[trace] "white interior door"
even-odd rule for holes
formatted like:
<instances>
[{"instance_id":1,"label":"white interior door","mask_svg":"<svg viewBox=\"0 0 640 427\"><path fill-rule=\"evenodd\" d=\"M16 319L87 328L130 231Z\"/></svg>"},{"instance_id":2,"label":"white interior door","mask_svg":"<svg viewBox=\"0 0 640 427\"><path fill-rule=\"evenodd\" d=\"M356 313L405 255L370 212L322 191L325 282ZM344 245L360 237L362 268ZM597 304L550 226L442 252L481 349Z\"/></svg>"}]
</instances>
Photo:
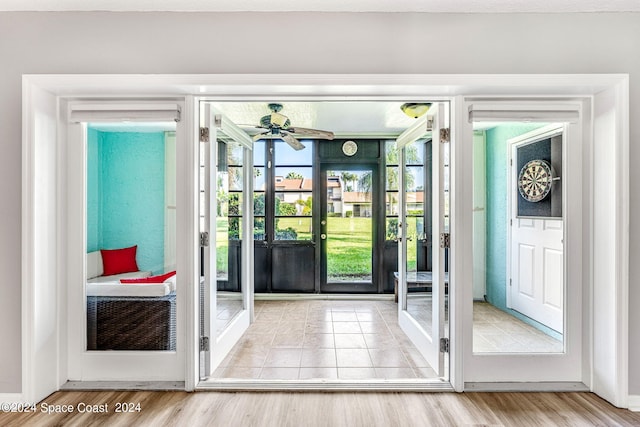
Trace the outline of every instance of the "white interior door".
<instances>
[{"instance_id":1,"label":"white interior door","mask_svg":"<svg viewBox=\"0 0 640 427\"><path fill-rule=\"evenodd\" d=\"M445 111L445 104L439 103L433 105L427 114L421 118L410 128L398 137L397 142L400 170L398 182L400 199L399 220L399 255L398 259L399 281L399 300L398 313L400 326L434 370L438 376L445 376L445 348L440 344L446 344L445 329L445 247L440 245L440 237L445 231L445 145L441 140ZM410 173L407 167L407 152L418 140L429 136L431 133L431 193L428 187L424 188L424 200L431 199L431 232L432 272L421 272L411 265L409 245L414 243L412 219L408 206L411 201L408 179ZM408 284L424 278L423 273L431 273L431 287L425 287L427 291L409 295Z\"/></svg>"},{"instance_id":2,"label":"white interior door","mask_svg":"<svg viewBox=\"0 0 640 427\"><path fill-rule=\"evenodd\" d=\"M201 378L208 378L245 332L253 320L253 256L253 141L246 133L225 117L215 112L208 104L204 104L205 129L209 131L208 137L201 138L201 201L200 205L204 276L201 288L203 326L201 342Z\"/></svg>"},{"instance_id":3,"label":"white interior door","mask_svg":"<svg viewBox=\"0 0 640 427\"><path fill-rule=\"evenodd\" d=\"M527 150L535 144L550 138L561 147L562 143L562 127L556 130L542 129L541 136L535 133L511 141L510 171L510 213L510 284L511 308L562 334L563 330L564 282L563 222L561 212L552 217L535 217L519 211L519 203L526 202L522 194L534 200L543 198L540 191L544 191L549 182L556 192L560 190L561 183L558 175L561 171L550 170L555 176L547 176L549 169L538 161L529 162L518 158L522 156L521 150ZM545 199L550 198L553 194L546 194Z\"/></svg>"}]
</instances>

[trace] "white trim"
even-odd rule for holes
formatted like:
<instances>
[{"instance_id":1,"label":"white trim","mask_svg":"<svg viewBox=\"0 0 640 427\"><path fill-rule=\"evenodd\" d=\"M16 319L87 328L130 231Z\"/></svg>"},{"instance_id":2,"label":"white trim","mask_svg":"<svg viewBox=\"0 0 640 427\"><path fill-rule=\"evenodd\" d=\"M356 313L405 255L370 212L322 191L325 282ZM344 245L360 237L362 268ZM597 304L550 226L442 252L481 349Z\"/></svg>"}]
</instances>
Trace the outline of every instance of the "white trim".
<instances>
[{"instance_id":1,"label":"white trim","mask_svg":"<svg viewBox=\"0 0 640 427\"><path fill-rule=\"evenodd\" d=\"M426 392L431 391L435 392L454 391L449 384L438 379L392 380L366 380L360 381L338 380L250 380L236 379L232 380L211 379L199 383L197 390L240 391L289 391L293 390L300 391L418 391Z\"/></svg>"},{"instance_id":2,"label":"white trim","mask_svg":"<svg viewBox=\"0 0 640 427\"><path fill-rule=\"evenodd\" d=\"M618 265L615 283L620 312L614 327L620 345L615 362L616 368L617 393L626 400L628 376L628 310L625 306L628 293L628 230L629 214L628 187L629 115L628 74L516 75L431 75L405 74L385 75L287 74L269 75L247 74L191 75L70 75L23 75L23 233L23 309L22 372L23 396L32 396L35 390L30 380L34 370L31 340L36 326L29 321L34 308L34 284L35 259L28 243L34 228L33 207L30 201L34 184L33 169L26 160L33 153L34 143L27 120L34 107L28 96L31 90L42 89L59 96L152 97L163 98L184 94L215 97L219 99L240 100L270 99L275 95L281 100L298 99L369 99L373 100L392 99L407 101L419 100L427 94L432 100L443 99L470 94L491 99L499 99L516 94L523 97L538 98L566 97L571 95L590 96L613 87L618 88L620 94L615 110L620 116L620 151L616 153L621 169L617 169L616 182L621 188L616 231L612 238L618 250ZM463 351L470 343L462 341L463 322L472 301L464 298L462 289L472 276L465 264L454 261L469 259L459 237L470 231L468 224L458 222L452 230L451 315L452 382L458 392L462 390ZM452 213L464 219L471 198L464 186L459 186L465 174L464 165L457 161L463 153L452 146L452 191L458 196L451 202ZM188 303L190 336L197 334L195 308L196 296L192 295ZM455 120L451 135L464 131L462 123L464 112L458 107L452 110ZM187 257L191 265L197 265L197 256L190 251ZM187 369L187 382L198 380L190 377L197 370ZM195 240L197 229L194 224L190 238ZM455 140L461 142L459 133ZM457 291L456 283L462 287ZM188 352L195 350L190 346Z\"/></svg>"},{"instance_id":3,"label":"white trim","mask_svg":"<svg viewBox=\"0 0 640 427\"><path fill-rule=\"evenodd\" d=\"M19 393L0 393L0 404L26 403L26 398L25 400L23 394ZM0 409L0 413L4 412L1 407Z\"/></svg>"},{"instance_id":4,"label":"white trim","mask_svg":"<svg viewBox=\"0 0 640 427\"><path fill-rule=\"evenodd\" d=\"M640 412L640 395L629 395L628 398L628 409L631 411L636 412Z\"/></svg>"},{"instance_id":5,"label":"white trim","mask_svg":"<svg viewBox=\"0 0 640 427\"><path fill-rule=\"evenodd\" d=\"M590 391L588 386L579 382L493 382L465 383L465 392L585 392Z\"/></svg>"}]
</instances>

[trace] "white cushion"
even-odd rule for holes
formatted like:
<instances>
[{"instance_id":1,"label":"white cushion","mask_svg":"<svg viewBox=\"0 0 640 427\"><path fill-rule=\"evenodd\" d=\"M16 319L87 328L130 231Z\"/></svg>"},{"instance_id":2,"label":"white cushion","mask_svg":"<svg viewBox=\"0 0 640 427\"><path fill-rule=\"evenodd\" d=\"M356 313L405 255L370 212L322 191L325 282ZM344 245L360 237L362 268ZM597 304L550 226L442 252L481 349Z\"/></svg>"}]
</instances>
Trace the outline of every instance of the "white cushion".
<instances>
[{"instance_id":1,"label":"white cushion","mask_svg":"<svg viewBox=\"0 0 640 427\"><path fill-rule=\"evenodd\" d=\"M93 252L89 252L86 257L87 271L87 279L92 279L96 277L102 276L104 272L102 257L100 250Z\"/></svg>"},{"instance_id":2,"label":"white cushion","mask_svg":"<svg viewBox=\"0 0 640 427\"><path fill-rule=\"evenodd\" d=\"M87 283L87 296L117 296L140 297L155 297L168 295L171 291L169 283L151 284L122 284L114 281L107 283Z\"/></svg>"},{"instance_id":3,"label":"white cushion","mask_svg":"<svg viewBox=\"0 0 640 427\"><path fill-rule=\"evenodd\" d=\"M151 276L152 272L148 271L139 271L135 272L131 272L114 275L93 277L86 281L89 283L103 283L118 282L122 279L132 279L143 278Z\"/></svg>"}]
</instances>

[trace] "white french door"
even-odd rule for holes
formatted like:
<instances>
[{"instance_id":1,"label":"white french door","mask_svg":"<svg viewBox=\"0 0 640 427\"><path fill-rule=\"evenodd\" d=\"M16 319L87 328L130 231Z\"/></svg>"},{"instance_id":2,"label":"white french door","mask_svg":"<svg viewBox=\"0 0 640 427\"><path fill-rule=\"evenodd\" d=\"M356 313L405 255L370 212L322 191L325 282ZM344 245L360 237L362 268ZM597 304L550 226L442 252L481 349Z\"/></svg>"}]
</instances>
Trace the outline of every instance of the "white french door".
<instances>
[{"instance_id":1,"label":"white french door","mask_svg":"<svg viewBox=\"0 0 640 427\"><path fill-rule=\"evenodd\" d=\"M179 217L185 210L185 204L175 190L185 184L176 172L185 161L186 129L181 119L182 103L120 103L94 101L89 103L75 102L69 105L67 132L67 231L67 293L68 381L185 381L185 291L190 282L184 258L177 256L185 249L185 228Z\"/></svg>"},{"instance_id":2,"label":"white french door","mask_svg":"<svg viewBox=\"0 0 640 427\"><path fill-rule=\"evenodd\" d=\"M253 222L253 140L240 128L210 107L207 102L202 107L204 114L203 128L208 130L208 135L201 137L200 164L200 221L203 275L201 286L201 351L200 366L201 378L208 378L245 332L253 320L253 296L254 290L253 269L254 249Z\"/></svg>"},{"instance_id":3,"label":"white french door","mask_svg":"<svg viewBox=\"0 0 640 427\"><path fill-rule=\"evenodd\" d=\"M462 144L457 152L457 164L477 166L482 163L486 173L465 172L462 185L486 196L486 227L472 226L471 231L455 240L463 249L480 243L486 248L486 257L469 253L474 270L485 272L484 298L472 300L472 283L465 283L464 306L469 315L465 315L464 356L464 380L466 389L482 388L484 383L549 383L548 387L580 389L585 378L583 347L583 240L582 236L583 212L588 209L583 200L585 181L583 175L583 115L581 102L559 101L529 101L493 102L467 100L463 109L469 115L464 119ZM483 144L473 144L473 136L483 139ZM469 208L461 218L472 218Z\"/></svg>"},{"instance_id":4,"label":"white french door","mask_svg":"<svg viewBox=\"0 0 640 427\"><path fill-rule=\"evenodd\" d=\"M441 140L441 131L444 127L445 103L435 103L425 115L419 118L413 126L401 134L396 141L399 155L399 231L398 282L399 290L398 312L399 324L439 377L448 376L445 371L445 353L448 340L445 334L445 244L439 244L440 236L445 236L445 154L448 144ZM431 236L426 236L431 242L431 250L432 271L418 271L411 245L415 245L429 231L425 224L421 224L422 219L415 216L415 203L421 198L421 194L423 198L423 209L431 204ZM429 136L431 140L431 159L425 156L425 166L431 170L430 179L430 186L415 181L421 179L407 166L410 153L416 149L415 144ZM408 293L409 284L421 285L425 290L421 292ZM422 217L429 221L428 210Z\"/></svg>"}]
</instances>

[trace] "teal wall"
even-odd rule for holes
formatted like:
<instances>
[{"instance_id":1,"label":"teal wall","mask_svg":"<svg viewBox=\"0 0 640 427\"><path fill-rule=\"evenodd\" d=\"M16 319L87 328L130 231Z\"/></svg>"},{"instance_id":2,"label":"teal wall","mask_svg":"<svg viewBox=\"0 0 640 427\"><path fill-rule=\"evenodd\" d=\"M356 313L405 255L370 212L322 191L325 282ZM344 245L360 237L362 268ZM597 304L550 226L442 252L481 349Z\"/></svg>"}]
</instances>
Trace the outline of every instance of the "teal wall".
<instances>
[{"instance_id":1,"label":"teal wall","mask_svg":"<svg viewBox=\"0 0 640 427\"><path fill-rule=\"evenodd\" d=\"M503 310L507 310L506 302L507 288L507 232L508 214L507 210L508 192L508 147L507 140L543 126L539 124L505 124L486 130L486 298L489 303Z\"/></svg>"},{"instance_id":2,"label":"teal wall","mask_svg":"<svg viewBox=\"0 0 640 427\"><path fill-rule=\"evenodd\" d=\"M139 268L157 273L164 272L165 146L165 136L163 132L144 133L128 132L100 132L90 129L88 137L87 208L87 250L111 249L138 245L137 258Z\"/></svg>"},{"instance_id":3,"label":"teal wall","mask_svg":"<svg viewBox=\"0 0 640 427\"><path fill-rule=\"evenodd\" d=\"M99 144L100 132L94 129L89 128L87 135L87 251L92 252L100 249L100 226L101 222L100 217L101 210L100 209L100 157Z\"/></svg>"}]
</instances>

